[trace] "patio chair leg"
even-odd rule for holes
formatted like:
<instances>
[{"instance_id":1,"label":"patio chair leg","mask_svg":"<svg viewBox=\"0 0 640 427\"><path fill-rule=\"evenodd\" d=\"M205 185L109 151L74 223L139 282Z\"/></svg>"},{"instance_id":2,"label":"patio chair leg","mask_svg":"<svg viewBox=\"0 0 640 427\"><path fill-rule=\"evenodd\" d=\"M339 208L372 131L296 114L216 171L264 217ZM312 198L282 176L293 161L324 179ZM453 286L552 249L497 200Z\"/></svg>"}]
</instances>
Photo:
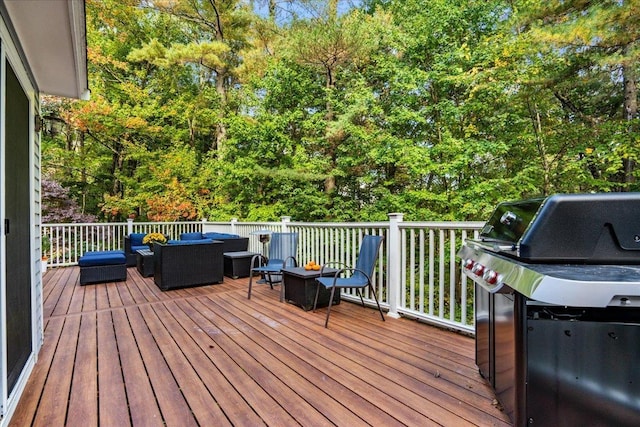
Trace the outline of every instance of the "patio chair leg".
<instances>
[{"instance_id":1,"label":"patio chair leg","mask_svg":"<svg viewBox=\"0 0 640 427\"><path fill-rule=\"evenodd\" d=\"M333 286L331 289L331 293L330 297L327 311L327 315L325 323L325 328L328 328L328 324L331 308L333 300L336 287L337 286Z\"/></svg>"},{"instance_id":2,"label":"patio chair leg","mask_svg":"<svg viewBox=\"0 0 640 427\"><path fill-rule=\"evenodd\" d=\"M361 303L364 308L365 306L365 305L361 290L359 289L361 288L356 288L356 289L361 300Z\"/></svg>"},{"instance_id":3,"label":"patio chair leg","mask_svg":"<svg viewBox=\"0 0 640 427\"><path fill-rule=\"evenodd\" d=\"M318 282L316 289L317 289L316 292L315 298L314 300L313 311L315 314L318 298L320 290L320 286L323 286L319 283Z\"/></svg>"},{"instance_id":4,"label":"patio chair leg","mask_svg":"<svg viewBox=\"0 0 640 427\"><path fill-rule=\"evenodd\" d=\"M369 281L369 287L371 291L371 292L374 296L378 309L381 315L382 320L385 321L386 321L377 298L377 296L373 287L371 283Z\"/></svg>"}]
</instances>

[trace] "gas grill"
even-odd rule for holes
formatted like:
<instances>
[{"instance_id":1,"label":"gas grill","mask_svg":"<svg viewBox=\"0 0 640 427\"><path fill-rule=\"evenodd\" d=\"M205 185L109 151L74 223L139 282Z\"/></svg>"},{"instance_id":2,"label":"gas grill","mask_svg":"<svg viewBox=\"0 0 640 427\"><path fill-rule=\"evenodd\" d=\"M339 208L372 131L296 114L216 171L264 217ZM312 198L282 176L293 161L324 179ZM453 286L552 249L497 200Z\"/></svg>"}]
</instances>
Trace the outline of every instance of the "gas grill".
<instances>
[{"instance_id":1,"label":"gas grill","mask_svg":"<svg viewBox=\"0 0 640 427\"><path fill-rule=\"evenodd\" d=\"M468 239L459 252L465 274L475 282L476 362L481 373L492 386L504 410L516 426L640 425L640 366L640 311L640 193L609 193L562 195L499 204L481 231L478 239Z\"/></svg>"}]
</instances>

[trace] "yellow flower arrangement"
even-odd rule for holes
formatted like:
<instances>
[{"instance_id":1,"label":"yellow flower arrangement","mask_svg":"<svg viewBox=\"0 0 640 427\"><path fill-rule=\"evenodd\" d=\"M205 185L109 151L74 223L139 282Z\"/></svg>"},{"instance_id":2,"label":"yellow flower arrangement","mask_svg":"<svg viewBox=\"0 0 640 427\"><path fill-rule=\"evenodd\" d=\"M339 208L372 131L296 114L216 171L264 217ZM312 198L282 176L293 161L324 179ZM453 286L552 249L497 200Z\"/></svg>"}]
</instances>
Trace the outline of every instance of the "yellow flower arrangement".
<instances>
[{"instance_id":1,"label":"yellow flower arrangement","mask_svg":"<svg viewBox=\"0 0 640 427\"><path fill-rule=\"evenodd\" d=\"M167 241L166 237L161 233L153 232L155 233L150 233L145 235L143 238L142 243L145 244L151 245L155 242L162 243L166 243Z\"/></svg>"}]
</instances>

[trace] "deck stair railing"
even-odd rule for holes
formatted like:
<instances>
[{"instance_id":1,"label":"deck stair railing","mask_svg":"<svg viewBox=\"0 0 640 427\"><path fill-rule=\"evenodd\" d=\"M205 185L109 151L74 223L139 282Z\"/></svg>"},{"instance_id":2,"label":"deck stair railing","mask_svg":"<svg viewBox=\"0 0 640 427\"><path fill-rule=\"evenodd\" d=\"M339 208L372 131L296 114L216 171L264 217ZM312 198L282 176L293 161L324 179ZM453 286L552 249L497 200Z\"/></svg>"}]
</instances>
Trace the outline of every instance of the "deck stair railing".
<instances>
[{"instance_id":1,"label":"deck stair railing","mask_svg":"<svg viewBox=\"0 0 640 427\"><path fill-rule=\"evenodd\" d=\"M263 246L255 232L262 230L299 232L298 259L301 264L313 260L320 264L331 261L340 261L346 264L354 264L362 236L369 234L385 236L374 278L374 287L381 304L391 317L404 316L473 334L473 285L461 272L461 265L455 254L467 237L475 237L484 223L480 222L404 222L402 214L392 213L388 221L353 223L316 223L294 222L287 216L276 222L240 222L234 219L228 222L212 222L205 220L190 222L140 222L76 224L44 224L40 231L50 244L45 255L49 258L49 267L59 267L76 265L79 257L87 250L111 250L123 248L124 235L134 232L159 232L176 239L184 232L206 232L213 231L237 234L249 238L249 251L262 252ZM360 301L356 293L343 292L342 299ZM373 296L365 295L365 303L374 304Z\"/></svg>"}]
</instances>

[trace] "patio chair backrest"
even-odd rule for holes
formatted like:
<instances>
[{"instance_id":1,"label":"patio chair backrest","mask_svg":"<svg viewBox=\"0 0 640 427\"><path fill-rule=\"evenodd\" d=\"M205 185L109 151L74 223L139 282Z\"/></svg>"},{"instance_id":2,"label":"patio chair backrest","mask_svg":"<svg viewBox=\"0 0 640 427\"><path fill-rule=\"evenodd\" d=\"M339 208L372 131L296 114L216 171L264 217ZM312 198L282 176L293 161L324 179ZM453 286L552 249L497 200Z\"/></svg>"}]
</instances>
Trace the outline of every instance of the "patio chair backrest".
<instances>
[{"instance_id":1,"label":"patio chair backrest","mask_svg":"<svg viewBox=\"0 0 640 427\"><path fill-rule=\"evenodd\" d=\"M382 236L365 235L362 241L356 263L356 269L361 270L368 275L369 279L372 276L377 260L379 249L383 240ZM352 276L367 280L361 271L356 271Z\"/></svg>"},{"instance_id":2,"label":"patio chair backrest","mask_svg":"<svg viewBox=\"0 0 640 427\"><path fill-rule=\"evenodd\" d=\"M269 245L269 263L278 261L281 262L287 259L287 265L284 267L293 266L294 262L289 257L295 258L297 254L298 233L272 233Z\"/></svg>"}]
</instances>

